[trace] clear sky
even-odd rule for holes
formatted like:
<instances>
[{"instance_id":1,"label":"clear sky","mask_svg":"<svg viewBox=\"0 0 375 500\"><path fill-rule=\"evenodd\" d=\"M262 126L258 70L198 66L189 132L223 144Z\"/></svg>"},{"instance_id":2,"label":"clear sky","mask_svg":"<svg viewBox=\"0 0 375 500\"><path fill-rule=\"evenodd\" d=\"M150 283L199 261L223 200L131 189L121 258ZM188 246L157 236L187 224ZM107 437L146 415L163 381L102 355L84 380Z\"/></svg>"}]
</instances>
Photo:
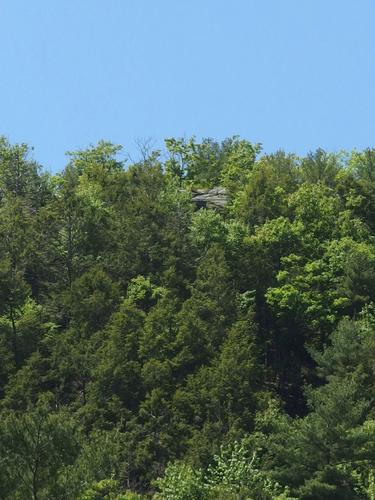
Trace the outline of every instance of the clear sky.
<instances>
[{"instance_id":1,"label":"clear sky","mask_svg":"<svg viewBox=\"0 0 375 500\"><path fill-rule=\"evenodd\" d=\"M157 148L165 137L180 136L212 137L220 140L228 136L237 135L263 144L266 152L281 148L301 154L320 146L330 150L361 148L375 145L375 0L0 0L0 134L7 136L11 142L26 142L35 147L34 158L52 172L61 169L66 162L65 151L83 148L101 139L119 143L134 156L136 151L135 140L152 137Z\"/></svg>"}]
</instances>

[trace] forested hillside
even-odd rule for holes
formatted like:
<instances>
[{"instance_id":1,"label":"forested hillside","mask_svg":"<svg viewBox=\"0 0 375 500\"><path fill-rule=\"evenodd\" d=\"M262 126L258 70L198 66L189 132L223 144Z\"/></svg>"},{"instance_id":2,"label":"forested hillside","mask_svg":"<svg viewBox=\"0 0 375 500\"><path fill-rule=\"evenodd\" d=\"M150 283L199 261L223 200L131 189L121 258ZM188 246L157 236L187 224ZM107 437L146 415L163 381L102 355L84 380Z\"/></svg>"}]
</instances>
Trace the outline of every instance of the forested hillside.
<instances>
[{"instance_id":1,"label":"forested hillside","mask_svg":"<svg viewBox=\"0 0 375 500\"><path fill-rule=\"evenodd\" d=\"M375 150L334 154L319 150L303 158L285 153L263 154L260 146L235 137L224 141L167 139L165 153L143 149L142 161L125 161L121 148L105 142L70 155L64 172L50 176L30 157L28 147L0 139L0 499L167 499L174 500L239 499L375 499ZM210 208L193 200L196 191L221 187L226 203Z\"/></svg>"}]
</instances>

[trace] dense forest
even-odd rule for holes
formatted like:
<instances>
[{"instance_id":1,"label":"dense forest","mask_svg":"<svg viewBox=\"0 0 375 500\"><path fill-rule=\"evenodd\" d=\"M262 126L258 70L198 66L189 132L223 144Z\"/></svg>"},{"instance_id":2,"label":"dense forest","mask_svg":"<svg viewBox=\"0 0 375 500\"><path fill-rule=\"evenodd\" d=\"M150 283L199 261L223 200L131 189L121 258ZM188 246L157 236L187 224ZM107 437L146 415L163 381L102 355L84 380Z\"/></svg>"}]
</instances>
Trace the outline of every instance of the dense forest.
<instances>
[{"instance_id":1,"label":"dense forest","mask_svg":"<svg viewBox=\"0 0 375 500\"><path fill-rule=\"evenodd\" d=\"M261 146L235 137L224 140L167 139L165 152L142 147L139 161L125 160L120 147L106 142L69 154L66 168L59 174L49 175L31 158L29 146L0 140L0 499L66 500L137 499L197 500L216 499L375 499L375 150L329 153L321 149L302 157L281 151L264 155ZM194 193L220 187L222 202L218 206L194 202Z\"/></svg>"}]
</instances>

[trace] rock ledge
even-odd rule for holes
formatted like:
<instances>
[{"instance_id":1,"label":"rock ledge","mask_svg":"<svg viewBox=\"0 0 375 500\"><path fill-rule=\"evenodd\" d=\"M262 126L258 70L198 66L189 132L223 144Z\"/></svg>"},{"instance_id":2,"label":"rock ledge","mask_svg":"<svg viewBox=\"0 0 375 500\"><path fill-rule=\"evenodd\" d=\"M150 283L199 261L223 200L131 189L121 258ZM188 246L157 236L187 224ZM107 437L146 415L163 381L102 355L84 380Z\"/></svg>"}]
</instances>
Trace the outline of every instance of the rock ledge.
<instances>
[{"instance_id":1,"label":"rock ledge","mask_svg":"<svg viewBox=\"0 0 375 500\"><path fill-rule=\"evenodd\" d=\"M220 187L216 187L211 189L203 189L193 188L191 192L192 192L192 201L196 204L198 208L208 208L220 210L224 208L228 201L228 195L226 189Z\"/></svg>"}]
</instances>

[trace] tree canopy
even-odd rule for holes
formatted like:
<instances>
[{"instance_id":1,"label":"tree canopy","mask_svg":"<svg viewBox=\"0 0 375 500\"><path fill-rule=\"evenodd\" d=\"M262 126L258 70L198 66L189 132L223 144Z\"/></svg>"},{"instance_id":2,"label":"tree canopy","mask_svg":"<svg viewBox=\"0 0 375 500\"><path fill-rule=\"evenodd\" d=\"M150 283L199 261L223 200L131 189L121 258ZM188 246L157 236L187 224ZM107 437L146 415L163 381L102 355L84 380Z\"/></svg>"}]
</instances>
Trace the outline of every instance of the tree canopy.
<instances>
[{"instance_id":1,"label":"tree canopy","mask_svg":"<svg viewBox=\"0 0 375 500\"><path fill-rule=\"evenodd\" d=\"M87 149L70 153L65 170L51 176L31 158L29 146L0 140L0 499L186 499L374 499L375 491L375 150L332 153L319 149L302 157L281 151L263 155L261 146L234 136L223 141L168 138L165 152L144 150L139 162L123 161L120 146L103 141ZM226 205L212 210L192 203L193 190L225 189Z\"/></svg>"}]
</instances>

